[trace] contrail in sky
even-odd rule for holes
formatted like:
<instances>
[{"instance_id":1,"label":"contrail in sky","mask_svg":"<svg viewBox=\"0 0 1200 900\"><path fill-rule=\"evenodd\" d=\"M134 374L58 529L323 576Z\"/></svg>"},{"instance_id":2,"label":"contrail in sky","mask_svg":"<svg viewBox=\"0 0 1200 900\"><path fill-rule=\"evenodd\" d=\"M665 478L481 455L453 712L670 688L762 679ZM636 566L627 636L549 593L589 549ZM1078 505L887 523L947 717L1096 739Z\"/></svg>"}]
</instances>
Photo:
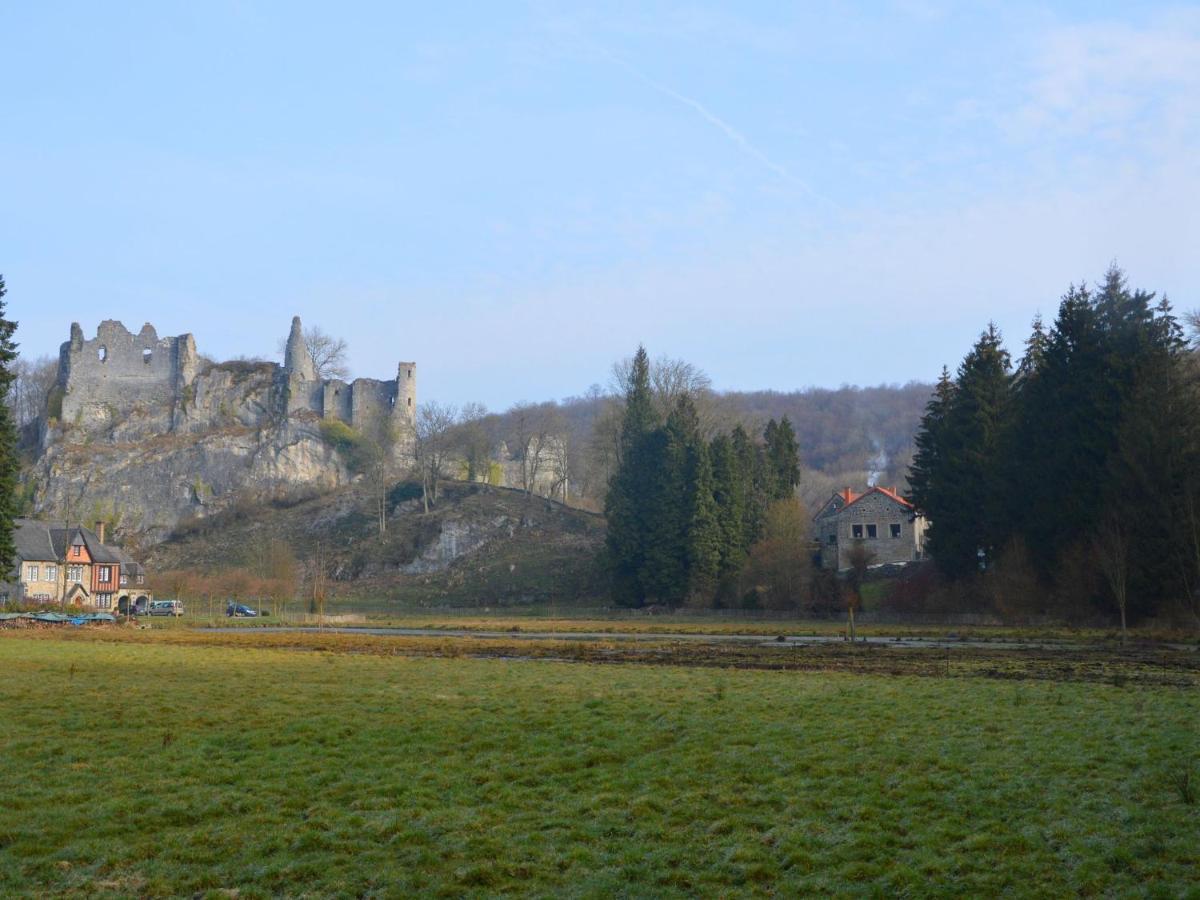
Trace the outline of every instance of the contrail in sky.
<instances>
[{"instance_id":1,"label":"contrail in sky","mask_svg":"<svg viewBox=\"0 0 1200 900\"><path fill-rule=\"evenodd\" d=\"M813 188L782 165L775 162L751 143L745 136L698 101L680 93L648 76L621 57L605 52L605 56L628 71L640 80L657 91L693 109L708 122L717 128L745 153L786 181L802 189L811 196L836 206L838 204L816 192Z\"/></svg>"}]
</instances>

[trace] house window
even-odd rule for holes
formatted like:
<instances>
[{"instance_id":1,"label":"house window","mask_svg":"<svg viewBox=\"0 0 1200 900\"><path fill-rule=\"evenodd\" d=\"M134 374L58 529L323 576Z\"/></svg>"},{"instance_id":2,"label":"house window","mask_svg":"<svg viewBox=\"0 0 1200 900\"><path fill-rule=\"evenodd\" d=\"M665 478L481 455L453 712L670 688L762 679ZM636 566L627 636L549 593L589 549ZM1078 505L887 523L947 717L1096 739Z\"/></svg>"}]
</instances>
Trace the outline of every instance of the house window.
<instances>
[{"instance_id":1,"label":"house window","mask_svg":"<svg viewBox=\"0 0 1200 900\"><path fill-rule=\"evenodd\" d=\"M57 582L57 566L53 565L48 565L46 568L46 581Z\"/></svg>"},{"instance_id":2,"label":"house window","mask_svg":"<svg viewBox=\"0 0 1200 900\"><path fill-rule=\"evenodd\" d=\"M96 596L96 606L99 608L111 608L112 604L112 593L98 593Z\"/></svg>"},{"instance_id":3,"label":"house window","mask_svg":"<svg viewBox=\"0 0 1200 900\"><path fill-rule=\"evenodd\" d=\"M84 578L82 565L70 565L68 568L67 580L76 584L82 584Z\"/></svg>"},{"instance_id":4,"label":"house window","mask_svg":"<svg viewBox=\"0 0 1200 900\"><path fill-rule=\"evenodd\" d=\"M122 573L119 580L122 587L127 586L128 582L128 576L124 573Z\"/></svg>"},{"instance_id":5,"label":"house window","mask_svg":"<svg viewBox=\"0 0 1200 900\"><path fill-rule=\"evenodd\" d=\"M837 542L836 534L831 534L827 536L827 544L831 546L835 545Z\"/></svg>"},{"instance_id":6,"label":"house window","mask_svg":"<svg viewBox=\"0 0 1200 900\"><path fill-rule=\"evenodd\" d=\"M39 567L35 565L31 565L27 567L27 581L33 582L39 580Z\"/></svg>"},{"instance_id":7,"label":"house window","mask_svg":"<svg viewBox=\"0 0 1200 900\"><path fill-rule=\"evenodd\" d=\"M74 545L72 549L72 555L76 557L80 557L82 553L82 545Z\"/></svg>"},{"instance_id":8,"label":"house window","mask_svg":"<svg viewBox=\"0 0 1200 900\"><path fill-rule=\"evenodd\" d=\"M873 523L871 524L867 524L866 528L867 530L867 537L870 539L875 539L878 537L877 530L877 525Z\"/></svg>"},{"instance_id":9,"label":"house window","mask_svg":"<svg viewBox=\"0 0 1200 900\"><path fill-rule=\"evenodd\" d=\"M111 581L112 574L110 566L103 566L99 567L98 582L101 583L107 583Z\"/></svg>"},{"instance_id":10,"label":"house window","mask_svg":"<svg viewBox=\"0 0 1200 900\"><path fill-rule=\"evenodd\" d=\"M890 533L892 539L899 539L901 536L901 525L897 523L890 524Z\"/></svg>"},{"instance_id":11,"label":"house window","mask_svg":"<svg viewBox=\"0 0 1200 900\"><path fill-rule=\"evenodd\" d=\"M136 577L137 584L141 585L144 584L145 578L144 580L144 575L140 574Z\"/></svg>"},{"instance_id":12,"label":"house window","mask_svg":"<svg viewBox=\"0 0 1200 900\"><path fill-rule=\"evenodd\" d=\"M863 526L860 524L853 524L852 527L852 537L855 539L863 539Z\"/></svg>"}]
</instances>

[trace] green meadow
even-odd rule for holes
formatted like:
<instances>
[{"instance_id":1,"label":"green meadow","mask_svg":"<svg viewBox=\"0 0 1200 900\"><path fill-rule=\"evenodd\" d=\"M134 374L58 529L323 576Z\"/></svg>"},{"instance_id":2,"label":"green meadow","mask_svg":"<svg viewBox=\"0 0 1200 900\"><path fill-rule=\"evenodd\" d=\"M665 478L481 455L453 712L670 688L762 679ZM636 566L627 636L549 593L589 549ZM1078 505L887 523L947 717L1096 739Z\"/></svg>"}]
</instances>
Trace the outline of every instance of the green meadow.
<instances>
[{"instance_id":1,"label":"green meadow","mask_svg":"<svg viewBox=\"0 0 1200 900\"><path fill-rule=\"evenodd\" d=\"M0 636L0 894L317 896L466 895L671 896L765 894L1016 896L1113 895L1200 896L1200 694L1189 688L1006 680L733 670L490 659L393 657L333 652L31 638Z\"/></svg>"}]
</instances>

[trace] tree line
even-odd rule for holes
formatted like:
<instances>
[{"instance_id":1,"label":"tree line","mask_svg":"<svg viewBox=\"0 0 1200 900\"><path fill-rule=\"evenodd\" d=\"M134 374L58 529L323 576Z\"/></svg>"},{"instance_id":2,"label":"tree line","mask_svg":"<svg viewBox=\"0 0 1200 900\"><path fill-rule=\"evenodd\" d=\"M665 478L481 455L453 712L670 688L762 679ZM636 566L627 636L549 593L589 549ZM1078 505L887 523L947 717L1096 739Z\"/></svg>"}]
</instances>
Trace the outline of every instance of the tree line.
<instances>
[{"instance_id":1,"label":"tree line","mask_svg":"<svg viewBox=\"0 0 1200 900\"><path fill-rule=\"evenodd\" d=\"M1200 606L1200 367L1168 300L1131 286L1115 264L1097 285L1070 286L1049 329L1038 318L1015 365L994 324L983 332L953 375L944 369L920 424L909 480L912 502L930 521L926 547L949 583L981 588L973 593L1003 610L1075 616L1103 609L1118 611L1122 621L1184 611L1196 617Z\"/></svg>"},{"instance_id":2,"label":"tree line","mask_svg":"<svg viewBox=\"0 0 1200 900\"><path fill-rule=\"evenodd\" d=\"M662 394L653 390L651 363L641 346L629 365L619 432L613 444L614 468L604 504L607 521L606 556L615 601L626 606L735 601L748 560L770 525L793 530L806 517L794 493L801 477L796 433L787 419L769 422L759 443L740 425L706 438L692 393L682 388L671 397L669 410L663 409ZM801 541L793 558L799 568L805 568L806 542Z\"/></svg>"}]
</instances>

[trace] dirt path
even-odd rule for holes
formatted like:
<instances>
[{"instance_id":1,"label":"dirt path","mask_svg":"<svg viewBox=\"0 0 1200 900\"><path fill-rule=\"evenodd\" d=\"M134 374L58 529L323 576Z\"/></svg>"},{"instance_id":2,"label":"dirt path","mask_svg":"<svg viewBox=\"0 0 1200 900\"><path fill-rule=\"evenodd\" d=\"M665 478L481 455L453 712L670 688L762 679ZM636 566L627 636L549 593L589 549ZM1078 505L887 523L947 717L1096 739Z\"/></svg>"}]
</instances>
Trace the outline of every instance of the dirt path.
<instances>
[{"instance_id":1,"label":"dirt path","mask_svg":"<svg viewBox=\"0 0 1200 900\"><path fill-rule=\"evenodd\" d=\"M771 646L844 645L850 643L840 635L723 634L591 631L557 632L388 627L335 626L320 628L313 626L267 626L263 627L212 627L203 630L215 633L296 633L366 635L389 637L471 638L540 641L579 641L728 643ZM956 650L1083 650L1086 644L1055 640L1032 640L895 636L859 636L854 645L881 645L890 647ZM1180 650L1197 649L1179 645Z\"/></svg>"}]
</instances>

